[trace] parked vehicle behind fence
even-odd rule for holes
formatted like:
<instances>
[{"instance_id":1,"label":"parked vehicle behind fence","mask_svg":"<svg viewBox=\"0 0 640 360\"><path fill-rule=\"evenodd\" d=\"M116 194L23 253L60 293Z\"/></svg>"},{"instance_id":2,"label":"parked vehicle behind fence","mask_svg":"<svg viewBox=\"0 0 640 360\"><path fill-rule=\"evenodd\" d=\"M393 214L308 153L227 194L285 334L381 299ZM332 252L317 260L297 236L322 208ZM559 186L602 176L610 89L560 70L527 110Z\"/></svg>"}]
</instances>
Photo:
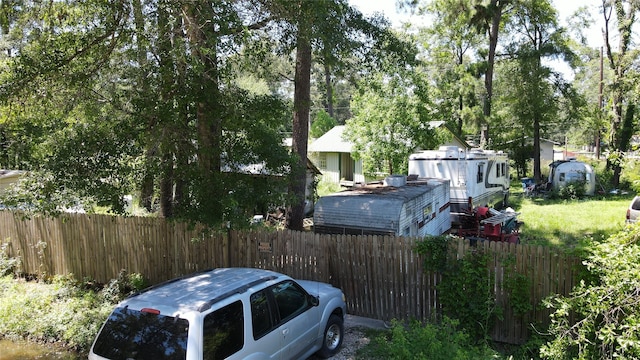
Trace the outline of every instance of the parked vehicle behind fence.
<instances>
[{"instance_id":1,"label":"parked vehicle behind fence","mask_svg":"<svg viewBox=\"0 0 640 360\"><path fill-rule=\"evenodd\" d=\"M626 223L630 224L631 223L636 223L638 219L640 216L640 196L635 196L630 203L626 213Z\"/></svg>"},{"instance_id":2,"label":"parked vehicle behind fence","mask_svg":"<svg viewBox=\"0 0 640 360\"><path fill-rule=\"evenodd\" d=\"M90 351L89 359L281 359L305 359L314 353L324 358L335 355L341 347L344 335L343 324L346 308L344 296L341 290L324 283L309 281L297 281L285 275L266 270L247 268L227 268L207 271L172 280L153 287L129 298L117 305L101 329Z\"/></svg>"}]
</instances>

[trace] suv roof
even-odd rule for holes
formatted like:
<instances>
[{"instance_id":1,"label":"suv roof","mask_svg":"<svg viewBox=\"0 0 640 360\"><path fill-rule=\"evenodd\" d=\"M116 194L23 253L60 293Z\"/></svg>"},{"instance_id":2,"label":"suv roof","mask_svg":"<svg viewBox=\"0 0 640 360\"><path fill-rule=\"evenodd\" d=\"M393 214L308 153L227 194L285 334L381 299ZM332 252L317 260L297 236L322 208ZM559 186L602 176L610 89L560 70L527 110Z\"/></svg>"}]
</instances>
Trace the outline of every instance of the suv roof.
<instances>
[{"instance_id":1,"label":"suv roof","mask_svg":"<svg viewBox=\"0 0 640 360\"><path fill-rule=\"evenodd\" d=\"M279 278L287 278L283 275L268 270L249 268L220 268L197 273L158 284L128 298L122 302L122 306L141 307L150 307L165 312L172 313L178 311L205 311L217 302L234 295L245 292L250 288L259 284Z\"/></svg>"}]
</instances>

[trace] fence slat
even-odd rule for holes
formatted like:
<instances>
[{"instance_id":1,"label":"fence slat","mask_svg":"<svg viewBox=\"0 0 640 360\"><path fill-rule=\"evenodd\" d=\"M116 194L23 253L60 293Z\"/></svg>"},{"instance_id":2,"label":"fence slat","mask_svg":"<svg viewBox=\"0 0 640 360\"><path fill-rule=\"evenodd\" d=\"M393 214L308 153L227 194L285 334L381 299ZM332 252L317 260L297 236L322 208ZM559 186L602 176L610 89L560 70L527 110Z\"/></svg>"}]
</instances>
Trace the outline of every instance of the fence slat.
<instances>
[{"instance_id":1,"label":"fence slat","mask_svg":"<svg viewBox=\"0 0 640 360\"><path fill-rule=\"evenodd\" d=\"M0 210L0 241L8 256L21 258L21 272L36 275L73 274L78 278L90 278L103 283L115 278L122 269L142 274L153 284L194 271L217 267L242 266L266 268L285 273L295 278L323 281L335 284L345 292L349 313L383 320L400 319L428 320L440 311L436 288L441 278L440 274L423 272L423 259L412 251L420 239L385 236L326 235L288 231L231 231L213 234L158 218L120 218L106 215L68 214L53 219L38 217L25 219L18 213ZM504 306L504 318L492 332L494 340L509 343L523 343L529 335L528 323L548 324L550 310L539 308L540 301L553 293L567 296L576 283L579 259L562 254L553 253L548 247L480 242L476 246L491 256L490 267L494 278L497 304ZM532 310L520 317L510 309L508 295L503 284L513 271L529 278ZM451 251L460 259L473 247L468 240L457 239L451 242Z\"/></svg>"}]
</instances>

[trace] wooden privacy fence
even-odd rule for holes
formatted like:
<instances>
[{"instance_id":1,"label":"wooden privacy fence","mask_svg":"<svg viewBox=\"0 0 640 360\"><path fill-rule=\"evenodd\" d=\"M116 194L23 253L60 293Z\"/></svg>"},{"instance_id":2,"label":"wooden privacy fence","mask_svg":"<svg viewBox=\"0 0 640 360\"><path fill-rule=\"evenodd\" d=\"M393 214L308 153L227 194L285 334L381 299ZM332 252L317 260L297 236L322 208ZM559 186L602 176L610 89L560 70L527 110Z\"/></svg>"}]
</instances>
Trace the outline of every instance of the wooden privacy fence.
<instances>
[{"instance_id":1,"label":"wooden privacy fence","mask_svg":"<svg viewBox=\"0 0 640 360\"><path fill-rule=\"evenodd\" d=\"M413 251L418 239L401 237L332 235L287 231L231 231L224 234L205 235L185 225L156 218L126 218L103 215L65 214L58 218L35 217L27 220L9 211L0 211L0 243L4 243L7 256L21 258L21 271L31 274L73 274L78 278L89 278L105 283L116 277L121 270L143 274L152 284L200 270L218 267L256 267L269 269L288 274L295 278L315 280L331 283L345 291L349 313L383 320L400 319L427 320L439 310L437 288L440 274L423 272L423 259ZM552 252L550 248L492 242L478 243L477 248L483 248L490 257L490 267L494 275L496 303L504 309L503 319L497 323L492 334L494 340L517 344L528 339L532 324L547 325L550 311L539 306L541 300L552 294L567 295L577 281L575 276L578 259ZM510 272L517 272L529 279L530 303L534 309L523 315L515 315L509 304L509 295L504 286L504 280ZM452 245L460 259L471 247L468 240L458 239Z\"/></svg>"}]
</instances>

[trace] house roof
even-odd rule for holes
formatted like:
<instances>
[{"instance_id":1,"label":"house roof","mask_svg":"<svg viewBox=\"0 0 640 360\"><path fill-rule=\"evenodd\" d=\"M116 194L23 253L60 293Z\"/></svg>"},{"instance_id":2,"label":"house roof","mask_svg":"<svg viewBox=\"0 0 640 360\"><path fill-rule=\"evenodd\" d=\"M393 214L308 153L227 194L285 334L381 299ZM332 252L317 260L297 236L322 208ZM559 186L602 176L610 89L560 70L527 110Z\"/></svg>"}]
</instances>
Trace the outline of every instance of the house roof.
<instances>
[{"instance_id":1,"label":"house roof","mask_svg":"<svg viewBox=\"0 0 640 360\"><path fill-rule=\"evenodd\" d=\"M345 129L345 125L339 125L334 127L315 141L311 143L308 150L311 152L327 152L352 153L352 143L342 138Z\"/></svg>"}]
</instances>

